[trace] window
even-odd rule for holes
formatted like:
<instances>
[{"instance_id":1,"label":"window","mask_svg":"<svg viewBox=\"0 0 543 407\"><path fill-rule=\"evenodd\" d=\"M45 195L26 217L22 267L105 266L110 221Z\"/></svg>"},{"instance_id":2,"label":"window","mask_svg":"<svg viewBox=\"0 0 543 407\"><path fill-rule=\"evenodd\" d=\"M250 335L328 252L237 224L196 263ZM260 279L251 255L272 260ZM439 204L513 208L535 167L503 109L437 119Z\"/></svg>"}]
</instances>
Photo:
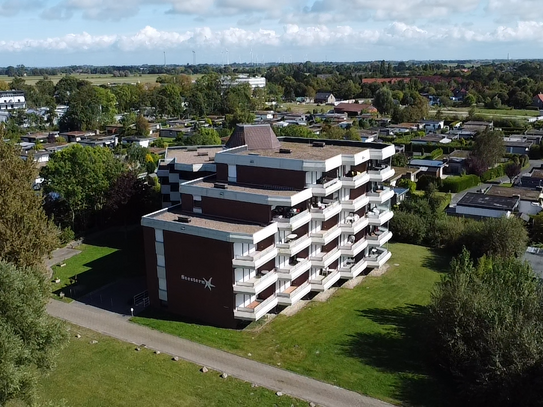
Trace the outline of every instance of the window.
<instances>
[{"instance_id":1,"label":"window","mask_svg":"<svg viewBox=\"0 0 543 407\"><path fill-rule=\"evenodd\" d=\"M161 229L155 229L155 238L156 242L164 242L163 234L163 230Z\"/></svg>"}]
</instances>

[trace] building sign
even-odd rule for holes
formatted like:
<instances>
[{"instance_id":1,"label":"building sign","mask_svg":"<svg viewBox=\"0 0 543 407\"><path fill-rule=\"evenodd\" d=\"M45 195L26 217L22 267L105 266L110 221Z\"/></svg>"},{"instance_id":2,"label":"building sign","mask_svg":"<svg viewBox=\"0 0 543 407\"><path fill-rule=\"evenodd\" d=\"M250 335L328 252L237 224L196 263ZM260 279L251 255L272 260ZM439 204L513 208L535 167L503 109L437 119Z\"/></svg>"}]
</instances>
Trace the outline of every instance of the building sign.
<instances>
[{"instance_id":1,"label":"building sign","mask_svg":"<svg viewBox=\"0 0 543 407\"><path fill-rule=\"evenodd\" d=\"M195 283L204 285L204 289L206 288L210 290L210 291L215 287L212 283L212 276L208 279L203 278L203 279L196 278L190 277L183 275L181 275L181 279L187 281Z\"/></svg>"}]
</instances>

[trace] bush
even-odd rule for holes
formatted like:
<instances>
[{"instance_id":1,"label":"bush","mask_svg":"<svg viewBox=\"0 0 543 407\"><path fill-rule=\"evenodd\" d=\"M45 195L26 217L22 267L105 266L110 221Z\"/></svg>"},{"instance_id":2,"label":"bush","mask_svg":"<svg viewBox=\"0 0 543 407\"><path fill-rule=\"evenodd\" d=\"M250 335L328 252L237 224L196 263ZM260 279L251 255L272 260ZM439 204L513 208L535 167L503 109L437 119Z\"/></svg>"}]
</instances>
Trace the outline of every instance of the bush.
<instances>
[{"instance_id":1,"label":"bush","mask_svg":"<svg viewBox=\"0 0 543 407\"><path fill-rule=\"evenodd\" d=\"M450 375L457 385L457 395L462 398L459 405L474 406L542 406L541 389L543 382L543 287L528 265L516 259L481 259L476 266L466 251L451 263L451 272L443 277L433 293L426 324L429 328L429 345L436 365Z\"/></svg>"},{"instance_id":2,"label":"bush","mask_svg":"<svg viewBox=\"0 0 543 407\"><path fill-rule=\"evenodd\" d=\"M430 155L431 159L435 159L443 155L443 150L442 148L438 148L431 151Z\"/></svg>"},{"instance_id":3,"label":"bush","mask_svg":"<svg viewBox=\"0 0 543 407\"><path fill-rule=\"evenodd\" d=\"M417 185L415 182L405 178L401 179L397 182L398 187L409 189L409 192L412 193L415 191L416 191Z\"/></svg>"},{"instance_id":4,"label":"bush","mask_svg":"<svg viewBox=\"0 0 543 407\"><path fill-rule=\"evenodd\" d=\"M478 185L480 181L479 177L476 175L464 175L462 176L456 176L447 178L442 181L442 185L440 189L443 192L450 192L455 193L460 192L464 190Z\"/></svg>"},{"instance_id":5,"label":"bush","mask_svg":"<svg viewBox=\"0 0 543 407\"><path fill-rule=\"evenodd\" d=\"M483 172L480 178L482 182L485 182L505 175L504 165L501 164L484 172Z\"/></svg>"},{"instance_id":6,"label":"bush","mask_svg":"<svg viewBox=\"0 0 543 407\"><path fill-rule=\"evenodd\" d=\"M417 182L417 189L420 190L426 190L428 187L428 185L433 183L438 189L441 188L442 182L443 181L439 178L433 177L429 175L422 175Z\"/></svg>"},{"instance_id":7,"label":"bush","mask_svg":"<svg viewBox=\"0 0 543 407\"><path fill-rule=\"evenodd\" d=\"M422 244L427 232L427 225L425 219L417 214L400 211L396 211L390 222L390 228L393 233L395 241L413 244Z\"/></svg>"},{"instance_id":8,"label":"bush","mask_svg":"<svg viewBox=\"0 0 543 407\"><path fill-rule=\"evenodd\" d=\"M73 230L69 227L65 227L67 228L62 228L60 231L59 238L61 245L64 246L69 243L75 239L75 234Z\"/></svg>"}]
</instances>

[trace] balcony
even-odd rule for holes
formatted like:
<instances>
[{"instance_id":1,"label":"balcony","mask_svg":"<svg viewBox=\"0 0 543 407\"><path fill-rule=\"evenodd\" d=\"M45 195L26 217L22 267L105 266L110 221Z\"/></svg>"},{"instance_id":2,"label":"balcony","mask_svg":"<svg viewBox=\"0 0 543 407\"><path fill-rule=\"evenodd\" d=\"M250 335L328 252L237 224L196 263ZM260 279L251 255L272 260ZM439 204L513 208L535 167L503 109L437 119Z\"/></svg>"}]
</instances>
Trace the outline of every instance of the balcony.
<instances>
[{"instance_id":1,"label":"balcony","mask_svg":"<svg viewBox=\"0 0 543 407\"><path fill-rule=\"evenodd\" d=\"M277 294L278 304L286 306L292 305L299 301L311 291L311 285L308 281L299 286L290 286L284 291Z\"/></svg>"},{"instance_id":2,"label":"balcony","mask_svg":"<svg viewBox=\"0 0 543 407\"><path fill-rule=\"evenodd\" d=\"M276 273L278 274L278 278L288 280L294 280L309 270L311 266L311 262L307 259L303 258L297 258L295 264L290 264L286 266L276 269Z\"/></svg>"},{"instance_id":3,"label":"balcony","mask_svg":"<svg viewBox=\"0 0 543 407\"><path fill-rule=\"evenodd\" d=\"M338 269L342 278L351 279L356 277L365 270L367 266L367 262L365 260L361 260L356 263L348 264L343 267L341 267Z\"/></svg>"},{"instance_id":4,"label":"balcony","mask_svg":"<svg viewBox=\"0 0 543 407\"><path fill-rule=\"evenodd\" d=\"M353 200L343 200L341 203L343 209L355 212L366 206L369 202L369 198L368 198L367 194L365 194Z\"/></svg>"},{"instance_id":5,"label":"balcony","mask_svg":"<svg viewBox=\"0 0 543 407\"><path fill-rule=\"evenodd\" d=\"M369 182L370 178L368 173L367 172L363 172L358 174L354 176L345 176L340 178L343 187L350 189L355 189Z\"/></svg>"},{"instance_id":6,"label":"balcony","mask_svg":"<svg viewBox=\"0 0 543 407\"><path fill-rule=\"evenodd\" d=\"M342 184L338 178L322 178L319 183L313 184L307 184L305 188L311 188L313 196L319 196L324 197L329 195L341 189Z\"/></svg>"},{"instance_id":7,"label":"balcony","mask_svg":"<svg viewBox=\"0 0 543 407\"><path fill-rule=\"evenodd\" d=\"M308 282L311 284L311 291L317 291L321 292L328 289L340 279L340 274L338 270L329 270L326 275L317 275Z\"/></svg>"},{"instance_id":8,"label":"balcony","mask_svg":"<svg viewBox=\"0 0 543 407\"><path fill-rule=\"evenodd\" d=\"M357 255L363 251L368 245L368 241L365 239L361 239L351 245L347 244L346 244L339 247L340 250L342 255L353 257Z\"/></svg>"},{"instance_id":9,"label":"balcony","mask_svg":"<svg viewBox=\"0 0 543 407\"><path fill-rule=\"evenodd\" d=\"M254 277L246 281L240 281L235 283L233 289L234 293L253 294L258 294L276 282L278 278L278 276L274 269L266 273L261 273Z\"/></svg>"},{"instance_id":10,"label":"balcony","mask_svg":"<svg viewBox=\"0 0 543 407\"><path fill-rule=\"evenodd\" d=\"M278 305L278 301L277 297L273 296L263 300L257 300L253 302L246 307L237 307L234 311L234 317L238 319L254 321L259 319Z\"/></svg>"},{"instance_id":11,"label":"balcony","mask_svg":"<svg viewBox=\"0 0 543 407\"><path fill-rule=\"evenodd\" d=\"M392 237L392 232L389 231L385 229L383 230L379 230L367 236L366 237L369 246L374 246L372 247L380 246L388 242Z\"/></svg>"},{"instance_id":12,"label":"balcony","mask_svg":"<svg viewBox=\"0 0 543 407\"><path fill-rule=\"evenodd\" d=\"M380 226L389 221L393 217L393 213L391 210L385 209L378 210L377 208L372 211L367 212L367 216L369 223L369 225L373 225Z\"/></svg>"},{"instance_id":13,"label":"balcony","mask_svg":"<svg viewBox=\"0 0 543 407\"><path fill-rule=\"evenodd\" d=\"M373 248L368 255L364 259L367 263L368 267L375 268L381 267L383 265L389 260L392 254L387 249L381 249Z\"/></svg>"},{"instance_id":14,"label":"balcony","mask_svg":"<svg viewBox=\"0 0 543 407\"><path fill-rule=\"evenodd\" d=\"M232 264L234 268L258 268L262 266L277 256L277 249L275 246L271 246L262 251L257 251L244 256L237 256L233 259Z\"/></svg>"},{"instance_id":15,"label":"balcony","mask_svg":"<svg viewBox=\"0 0 543 407\"><path fill-rule=\"evenodd\" d=\"M382 165L380 166L374 166L369 168L367 172L369 176L370 181L375 182L382 182L387 180L393 176L395 172L390 166L386 165Z\"/></svg>"},{"instance_id":16,"label":"balcony","mask_svg":"<svg viewBox=\"0 0 543 407\"><path fill-rule=\"evenodd\" d=\"M337 225L328 230L322 230L317 232L313 232L309 235L312 243L321 244L325 245L329 243L333 240L338 238L342 231Z\"/></svg>"},{"instance_id":17,"label":"balcony","mask_svg":"<svg viewBox=\"0 0 543 407\"><path fill-rule=\"evenodd\" d=\"M362 217L355 215L350 215L346 217L344 222L340 224L340 226L342 233L356 234L359 232L369 224L368 218L364 216Z\"/></svg>"},{"instance_id":18,"label":"balcony","mask_svg":"<svg viewBox=\"0 0 543 407\"><path fill-rule=\"evenodd\" d=\"M287 236L288 240L283 243L277 243L276 246L279 254L288 255L289 257L294 255L304 249L308 247L311 243L311 241L308 234L298 237L295 233Z\"/></svg>"},{"instance_id":19,"label":"balcony","mask_svg":"<svg viewBox=\"0 0 543 407\"><path fill-rule=\"evenodd\" d=\"M324 221L328 220L341 212L342 207L338 201L333 202L328 204L321 204L317 207L311 207L310 211L312 219Z\"/></svg>"},{"instance_id":20,"label":"balcony","mask_svg":"<svg viewBox=\"0 0 543 407\"><path fill-rule=\"evenodd\" d=\"M384 203L388 201L394 196L394 192L391 188L384 186L380 186L372 192L368 192L367 194L370 203L379 204Z\"/></svg>"},{"instance_id":21,"label":"balcony","mask_svg":"<svg viewBox=\"0 0 543 407\"><path fill-rule=\"evenodd\" d=\"M324 252L326 253L321 252L314 256L311 256L310 259L312 266L321 267L327 267L340 257L341 253L338 248L335 248L329 252Z\"/></svg>"},{"instance_id":22,"label":"balcony","mask_svg":"<svg viewBox=\"0 0 543 407\"><path fill-rule=\"evenodd\" d=\"M290 214L284 215L277 215L273 217L273 221L276 222L279 229L287 229L294 230L306 224L310 221L311 217L309 210L305 210L298 214L294 215Z\"/></svg>"}]
</instances>

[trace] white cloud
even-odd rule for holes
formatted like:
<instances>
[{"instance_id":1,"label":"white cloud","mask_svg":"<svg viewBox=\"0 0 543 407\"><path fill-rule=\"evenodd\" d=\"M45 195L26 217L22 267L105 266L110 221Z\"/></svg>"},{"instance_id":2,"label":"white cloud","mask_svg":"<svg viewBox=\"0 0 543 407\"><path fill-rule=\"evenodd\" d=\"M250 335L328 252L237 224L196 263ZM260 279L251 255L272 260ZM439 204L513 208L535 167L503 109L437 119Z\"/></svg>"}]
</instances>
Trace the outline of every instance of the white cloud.
<instances>
[{"instance_id":1,"label":"white cloud","mask_svg":"<svg viewBox=\"0 0 543 407\"><path fill-rule=\"evenodd\" d=\"M0 16L10 17L15 15L22 11L34 10L37 9L42 8L44 4L44 0L2 0L0 3Z\"/></svg>"},{"instance_id":2,"label":"white cloud","mask_svg":"<svg viewBox=\"0 0 543 407\"><path fill-rule=\"evenodd\" d=\"M264 49L282 48L311 50L326 47L347 47L355 49L376 45L398 48L409 47L425 47L434 46L445 48L453 44L469 47L473 43L487 44L506 43L518 43L540 45L543 41L540 33L543 29L543 22L521 22L514 26L502 26L488 32L459 26L443 27L436 29L426 29L401 22L395 22L382 29L356 29L348 25L331 28L323 25L306 27L293 24L285 25L282 31L270 30L249 30L235 27L223 30L212 30L208 26L180 32L159 30L149 26L132 35L91 35L87 33L71 34L60 37L41 39L29 39L18 41L0 41L0 52L42 51L65 51L98 50L107 51L116 50L124 52L163 49L229 49L260 47Z\"/></svg>"},{"instance_id":3,"label":"white cloud","mask_svg":"<svg viewBox=\"0 0 543 407\"><path fill-rule=\"evenodd\" d=\"M488 4L486 8L488 12L497 17L498 20L503 21L511 21L511 19L531 20L541 18L543 18L543 8L540 0L488 0Z\"/></svg>"}]
</instances>

